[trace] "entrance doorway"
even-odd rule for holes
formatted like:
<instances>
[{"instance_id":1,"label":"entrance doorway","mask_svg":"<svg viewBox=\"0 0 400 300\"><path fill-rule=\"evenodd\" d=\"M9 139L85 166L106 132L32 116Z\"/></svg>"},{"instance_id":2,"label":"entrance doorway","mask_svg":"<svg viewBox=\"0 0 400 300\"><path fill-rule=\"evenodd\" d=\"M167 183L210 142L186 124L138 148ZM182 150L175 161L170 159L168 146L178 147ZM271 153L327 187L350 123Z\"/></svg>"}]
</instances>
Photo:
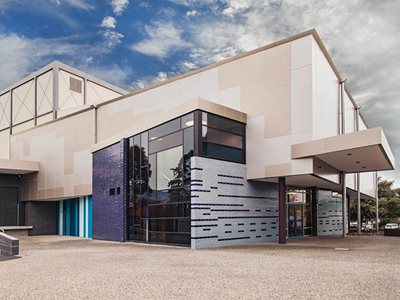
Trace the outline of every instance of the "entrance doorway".
<instances>
[{"instance_id":1,"label":"entrance doorway","mask_svg":"<svg viewBox=\"0 0 400 300\"><path fill-rule=\"evenodd\" d=\"M288 236L290 237L303 236L304 234L304 226L303 218L304 220L303 211L303 205L301 204L289 204L288 207Z\"/></svg>"},{"instance_id":2,"label":"entrance doorway","mask_svg":"<svg viewBox=\"0 0 400 300\"><path fill-rule=\"evenodd\" d=\"M287 193L288 223L288 237L297 237L311 234L311 202L312 200L311 191L307 190L295 189L289 189Z\"/></svg>"}]
</instances>

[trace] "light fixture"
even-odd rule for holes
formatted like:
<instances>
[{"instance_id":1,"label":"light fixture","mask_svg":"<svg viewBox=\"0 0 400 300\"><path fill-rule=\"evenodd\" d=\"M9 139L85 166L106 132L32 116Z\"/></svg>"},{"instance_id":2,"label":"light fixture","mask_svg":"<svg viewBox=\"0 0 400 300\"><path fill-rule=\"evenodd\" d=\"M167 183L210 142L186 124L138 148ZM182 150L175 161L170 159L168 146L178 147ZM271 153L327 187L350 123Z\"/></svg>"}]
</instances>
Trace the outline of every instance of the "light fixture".
<instances>
[{"instance_id":1,"label":"light fixture","mask_svg":"<svg viewBox=\"0 0 400 300\"><path fill-rule=\"evenodd\" d=\"M364 166L361 168L365 169L367 167Z\"/></svg>"},{"instance_id":2,"label":"light fixture","mask_svg":"<svg viewBox=\"0 0 400 300\"><path fill-rule=\"evenodd\" d=\"M187 121L185 124L188 128L189 127L194 125L194 121L192 120Z\"/></svg>"},{"instance_id":3,"label":"light fixture","mask_svg":"<svg viewBox=\"0 0 400 300\"><path fill-rule=\"evenodd\" d=\"M348 156L351 156L353 154L351 153L347 153Z\"/></svg>"},{"instance_id":4,"label":"light fixture","mask_svg":"<svg viewBox=\"0 0 400 300\"><path fill-rule=\"evenodd\" d=\"M361 161L356 161L357 164L361 163L359 162Z\"/></svg>"}]
</instances>

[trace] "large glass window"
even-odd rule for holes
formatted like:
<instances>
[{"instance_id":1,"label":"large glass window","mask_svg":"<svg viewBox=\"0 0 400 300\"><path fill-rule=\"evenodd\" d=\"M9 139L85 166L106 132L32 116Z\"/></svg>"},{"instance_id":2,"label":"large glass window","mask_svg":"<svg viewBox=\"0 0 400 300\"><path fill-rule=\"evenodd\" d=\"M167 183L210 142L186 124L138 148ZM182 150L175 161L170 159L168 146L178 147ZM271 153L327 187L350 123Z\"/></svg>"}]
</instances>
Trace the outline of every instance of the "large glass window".
<instances>
[{"instance_id":1,"label":"large glass window","mask_svg":"<svg viewBox=\"0 0 400 300\"><path fill-rule=\"evenodd\" d=\"M245 162L245 124L225 118L209 113L202 112L202 148L201 150L202 156L219 159L236 162L243 163Z\"/></svg>"},{"instance_id":2,"label":"large glass window","mask_svg":"<svg viewBox=\"0 0 400 300\"><path fill-rule=\"evenodd\" d=\"M182 145L174 148L157 153L157 190L163 190L173 188L182 187Z\"/></svg>"},{"instance_id":3,"label":"large glass window","mask_svg":"<svg viewBox=\"0 0 400 300\"><path fill-rule=\"evenodd\" d=\"M181 244L190 245L190 214L190 158L195 155L241 163L245 162L245 125L241 123L209 113L195 111L139 134L129 139L130 148L129 177L128 236L130 240L161 243Z\"/></svg>"},{"instance_id":4,"label":"large glass window","mask_svg":"<svg viewBox=\"0 0 400 300\"><path fill-rule=\"evenodd\" d=\"M193 154L194 149L193 120L193 113L171 121L129 139L130 143L130 161L129 172L130 198L128 212L129 240L163 243L182 244L190 245L190 158Z\"/></svg>"}]
</instances>

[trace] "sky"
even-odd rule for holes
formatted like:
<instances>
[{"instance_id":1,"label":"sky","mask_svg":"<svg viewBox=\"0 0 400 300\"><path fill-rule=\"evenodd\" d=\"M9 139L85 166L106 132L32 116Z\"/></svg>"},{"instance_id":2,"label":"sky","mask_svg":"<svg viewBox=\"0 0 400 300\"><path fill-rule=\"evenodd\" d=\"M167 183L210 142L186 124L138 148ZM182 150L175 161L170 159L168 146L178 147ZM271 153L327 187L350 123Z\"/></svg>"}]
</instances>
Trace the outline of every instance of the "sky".
<instances>
[{"instance_id":1,"label":"sky","mask_svg":"<svg viewBox=\"0 0 400 300\"><path fill-rule=\"evenodd\" d=\"M400 169L400 80L400 1L396 0L197 0L107 0L100 1L81 0L0 0L0 91L56 59L128 90L134 90L178 75L307 30L313 28L317 30L343 78L347 78L346 86L360 107L369 127L382 127L396 158L396 167ZM400 186L400 171L380 172L381 177L396 180L396 186Z\"/></svg>"}]
</instances>

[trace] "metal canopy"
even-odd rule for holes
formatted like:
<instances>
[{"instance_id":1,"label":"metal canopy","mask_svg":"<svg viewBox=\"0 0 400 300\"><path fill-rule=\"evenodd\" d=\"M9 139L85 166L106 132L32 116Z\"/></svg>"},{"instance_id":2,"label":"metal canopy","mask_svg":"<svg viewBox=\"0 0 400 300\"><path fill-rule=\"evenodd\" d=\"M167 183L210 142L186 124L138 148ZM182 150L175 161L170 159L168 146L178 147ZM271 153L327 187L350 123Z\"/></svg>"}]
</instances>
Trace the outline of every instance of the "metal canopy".
<instances>
[{"instance_id":1,"label":"metal canopy","mask_svg":"<svg viewBox=\"0 0 400 300\"><path fill-rule=\"evenodd\" d=\"M381 128L373 128L365 130L332 137L325 138L308 142L292 145L292 159L311 157L315 157L323 161L339 171L349 173L366 172L388 170L394 170L394 158L385 136Z\"/></svg>"},{"instance_id":2,"label":"metal canopy","mask_svg":"<svg viewBox=\"0 0 400 300\"><path fill-rule=\"evenodd\" d=\"M31 161L14 160L6 159L0 159L0 174L10 174L19 175L37 172L39 171L39 162Z\"/></svg>"}]
</instances>

